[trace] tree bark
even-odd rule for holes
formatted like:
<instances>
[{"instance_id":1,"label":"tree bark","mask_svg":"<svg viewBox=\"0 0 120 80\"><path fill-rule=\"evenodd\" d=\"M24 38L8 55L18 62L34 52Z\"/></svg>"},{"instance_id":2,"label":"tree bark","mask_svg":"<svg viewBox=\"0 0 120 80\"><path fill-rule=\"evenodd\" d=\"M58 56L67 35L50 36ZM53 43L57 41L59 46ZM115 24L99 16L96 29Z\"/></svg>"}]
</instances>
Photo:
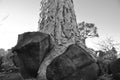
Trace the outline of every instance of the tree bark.
<instances>
[{"instance_id":1,"label":"tree bark","mask_svg":"<svg viewBox=\"0 0 120 80\"><path fill-rule=\"evenodd\" d=\"M71 0L42 0L41 3L41 10L40 17L41 17L38 23L39 23L39 31L45 33L50 34L50 36L51 36L54 43L55 43L55 47L54 48L50 53L51 54L47 56L44 60L40 66L39 70L38 71L38 78L36 79L41 80L47 80L46 77L46 71L47 67L52 61L52 60L63 53L69 45L74 44L75 44L76 39L75 41L77 35L79 35L78 31L77 30L77 25L75 13L74 8L73 1Z\"/></svg>"}]
</instances>

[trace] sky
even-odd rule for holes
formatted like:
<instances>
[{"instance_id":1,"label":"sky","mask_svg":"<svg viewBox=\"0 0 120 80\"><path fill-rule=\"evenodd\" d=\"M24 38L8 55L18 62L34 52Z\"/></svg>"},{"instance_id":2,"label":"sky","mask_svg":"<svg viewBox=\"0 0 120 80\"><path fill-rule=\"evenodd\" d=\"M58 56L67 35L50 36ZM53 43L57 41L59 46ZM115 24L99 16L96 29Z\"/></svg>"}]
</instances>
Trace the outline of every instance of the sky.
<instances>
[{"instance_id":1,"label":"sky","mask_svg":"<svg viewBox=\"0 0 120 80\"><path fill-rule=\"evenodd\" d=\"M40 1L42 0L0 0L0 48L9 49L15 46L17 42L18 37L18 33L19 34L29 31L37 31L38 29L38 24L40 9ZM107 37L111 37L117 41L120 42L120 36L119 32L120 28L120 0L73 0L74 2L74 7L76 15L77 21L79 23L83 21L90 23L94 23L98 29L99 38L90 38L86 40L88 47L90 47L96 49L97 49L96 44L97 43L101 40L106 38Z\"/></svg>"}]
</instances>

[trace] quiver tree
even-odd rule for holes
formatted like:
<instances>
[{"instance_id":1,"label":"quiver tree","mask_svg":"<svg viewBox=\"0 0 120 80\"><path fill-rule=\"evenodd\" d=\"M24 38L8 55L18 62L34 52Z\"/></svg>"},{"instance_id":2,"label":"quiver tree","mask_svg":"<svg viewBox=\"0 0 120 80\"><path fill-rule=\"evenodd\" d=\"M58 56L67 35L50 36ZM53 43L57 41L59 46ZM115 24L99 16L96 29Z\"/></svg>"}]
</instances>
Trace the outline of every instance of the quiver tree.
<instances>
[{"instance_id":1,"label":"quiver tree","mask_svg":"<svg viewBox=\"0 0 120 80\"><path fill-rule=\"evenodd\" d=\"M118 43L110 37L106 38L105 40L103 40L96 44L100 47L101 50L105 52L110 51L114 46L114 48L118 48L120 45L120 43Z\"/></svg>"},{"instance_id":2,"label":"quiver tree","mask_svg":"<svg viewBox=\"0 0 120 80\"><path fill-rule=\"evenodd\" d=\"M116 42L111 38L106 38L106 39L98 43L97 45L101 47L100 48L104 53L102 55L104 56L100 56L98 57L102 57L104 61L108 61L109 62L114 61L117 57L117 50L120 44ZM101 55L101 54L100 52L99 55Z\"/></svg>"},{"instance_id":3,"label":"quiver tree","mask_svg":"<svg viewBox=\"0 0 120 80\"><path fill-rule=\"evenodd\" d=\"M41 3L41 9L40 18L38 24L39 22L39 31L45 33L49 34L51 36L52 40L55 45L53 50L51 51L50 55L45 58L40 66L39 70L38 71L38 80L46 80L46 69L49 64L50 64L53 59L63 53L70 44L74 44L76 40L76 37L80 35L79 34L77 30L77 25L75 13L74 9L73 0L42 0Z\"/></svg>"},{"instance_id":4,"label":"quiver tree","mask_svg":"<svg viewBox=\"0 0 120 80\"><path fill-rule=\"evenodd\" d=\"M90 23L81 22L83 23L80 23L78 24L79 36L80 34L79 38L81 42L82 40L82 43L86 45L85 42L86 39L88 38L99 37L98 33L97 32L97 27L94 25L96 24Z\"/></svg>"},{"instance_id":5,"label":"quiver tree","mask_svg":"<svg viewBox=\"0 0 120 80\"><path fill-rule=\"evenodd\" d=\"M109 68L108 68L110 64L111 66L111 63L115 61L117 58L117 47L119 47L119 43L115 42L112 38L106 38L106 39L101 41L97 44L100 48L100 50L96 52L98 56L98 61L100 65L100 67L102 71L103 74L105 74L109 72Z\"/></svg>"}]
</instances>

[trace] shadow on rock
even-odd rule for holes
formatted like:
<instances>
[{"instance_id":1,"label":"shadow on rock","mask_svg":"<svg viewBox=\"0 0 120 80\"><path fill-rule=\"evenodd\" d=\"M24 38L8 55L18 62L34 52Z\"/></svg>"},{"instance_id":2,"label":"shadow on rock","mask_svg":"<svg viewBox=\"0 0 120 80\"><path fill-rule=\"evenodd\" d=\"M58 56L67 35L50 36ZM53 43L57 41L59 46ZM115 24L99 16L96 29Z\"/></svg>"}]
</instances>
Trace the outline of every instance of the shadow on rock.
<instances>
[{"instance_id":1,"label":"shadow on rock","mask_svg":"<svg viewBox=\"0 0 120 80\"><path fill-rule=\"evenodd\" d=\"M24 33L19 35L17 44L12 50L13 54L14 53L13 57L13 61L16 66L20 68L20 72L24 79L31 78L35 78L37 75L38 70L40 65L44 59L49 53L50 50L52 49L53 45L52 45L50 36L44 33L38 32L26 32L28 33Z\"/></svg>"},{"instance_id":2,"label":"shadow on rock","mask_svg":"<svg viewBox=\"0 0 120 80\"><path fill-rule=\"evenodd\" d=\"M55 58L49 66L48 65L46 76L47 74L47 79L50 80L96 80L98 76L99 68L95 61L94 60L87 51L78 46L73 44L74 45L70 45L66 51L61 55Z\"/></svg>"}]
</instances>

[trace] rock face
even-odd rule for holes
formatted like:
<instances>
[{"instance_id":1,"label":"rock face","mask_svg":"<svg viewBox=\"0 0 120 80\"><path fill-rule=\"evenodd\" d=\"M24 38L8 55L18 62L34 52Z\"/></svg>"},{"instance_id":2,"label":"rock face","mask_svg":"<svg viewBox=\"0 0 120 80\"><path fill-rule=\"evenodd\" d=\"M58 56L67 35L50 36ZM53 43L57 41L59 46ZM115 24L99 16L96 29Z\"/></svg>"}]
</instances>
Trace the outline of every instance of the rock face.
<instances>
[{"instance_id":1,"label":"rock face","mask_svg":"<svg viewBox=\"0 0 120 80\"><path fill-rule=\"evenodd\" d=\"M110 64L110 72L112 73L115 80L120 80L120 58L116 60Z\"/></svg>"},{"instance_id":2,"label":"rock face","mask_svg":"<svg viewBox=\"0 0 120 80\"><path fill-rule=\"evenodd\" d=\"M49 54L49 52L52 48L53 47L50 36L44 33L38 32L29 32L19 35L17 45L13 48L12 52L14 53L13 60L13 61L17 67L18 66L20 69L21 75L25 78L36 77L37 75L38 70L40 65L45 57Z\"/></svg>"},{"instance_id":3,"label":"rock face","mask_svg":"<svg viewBox=\"0 0 120 80\"><path fill-rule=\"evenodd\" d=\"M96 74L98 74L98 70L99 70L98 66L93 59L89 54L89 53L85 51L85 50L78 46L74 44L72 45L70 45L65 52L61 55L55 58L48 67L47 70L47 74L46 72L47 78L49 80L96 80L98 75Z\"/></svg>"},{"instance_id":4,"label":"rock face","mask_svg":"<svg viewBox=\"0 0 120 80\"><path fill-rule=\"evenodd\" d=\"M0 80L24 80L20 74L21 73L5 73L7 74L4 73L2 74L0 74Z\"/></svg>"}]
</instances>

